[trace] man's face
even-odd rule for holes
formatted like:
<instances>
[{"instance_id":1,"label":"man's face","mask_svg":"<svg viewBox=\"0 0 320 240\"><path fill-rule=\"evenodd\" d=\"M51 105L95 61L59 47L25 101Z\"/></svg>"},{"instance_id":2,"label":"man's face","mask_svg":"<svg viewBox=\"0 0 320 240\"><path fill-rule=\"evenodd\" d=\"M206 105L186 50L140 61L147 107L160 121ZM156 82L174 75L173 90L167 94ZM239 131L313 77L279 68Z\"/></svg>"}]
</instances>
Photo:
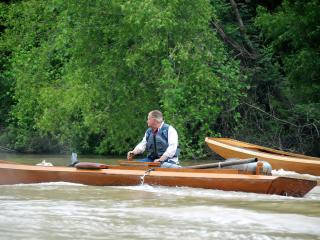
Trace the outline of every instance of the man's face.
<instances>
[{"instance_id":1,"label":"man's face","mask_svg":"<svg viewBox=\"0 0 320 240\"><path fill-rule=\"evenodd\" d=\"M148 116L147 123L148 127L152 128L156 128L157 124L157 122L151 115L150 117L150 113Z\"/></svg>"}]
</instances>

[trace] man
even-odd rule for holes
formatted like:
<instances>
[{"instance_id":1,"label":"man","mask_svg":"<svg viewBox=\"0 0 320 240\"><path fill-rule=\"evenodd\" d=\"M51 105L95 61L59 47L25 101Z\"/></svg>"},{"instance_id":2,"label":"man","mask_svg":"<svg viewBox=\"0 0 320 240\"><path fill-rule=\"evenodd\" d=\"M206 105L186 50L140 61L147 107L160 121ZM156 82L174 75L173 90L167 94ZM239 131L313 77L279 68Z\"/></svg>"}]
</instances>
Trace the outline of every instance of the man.
<instances>
[{"instance_id":1,"label":"man","mask_svg":"<svg viewBox=\"0 0 320 240\"><path fill-rule=\"evenodd\" d=\"M146 131L142 141L131 151L128 152L127 156L128 160L132 160L135 155L140 154L147 150L148 153L147 158L138 161L147 162L161 162L161 167L168 168L176 168L181 167L177 164L179 164L178 157L180 150L178 146L178 135L176 130L171 126L163 122L163 116L161 112L157 110L149 112L148 117L147 124L149 128Z\"/></svg>"}]
</instances>

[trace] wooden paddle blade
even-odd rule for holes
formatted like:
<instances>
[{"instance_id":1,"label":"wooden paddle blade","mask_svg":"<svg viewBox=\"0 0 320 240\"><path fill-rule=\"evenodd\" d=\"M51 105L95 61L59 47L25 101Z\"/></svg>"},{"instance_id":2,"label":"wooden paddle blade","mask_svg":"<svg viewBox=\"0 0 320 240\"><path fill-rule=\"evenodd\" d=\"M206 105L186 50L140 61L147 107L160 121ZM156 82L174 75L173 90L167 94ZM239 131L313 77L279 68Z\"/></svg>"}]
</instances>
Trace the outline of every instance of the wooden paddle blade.
<instances>
[{"instance_id":1,"label":"wooden paddle blade","mask_svg":"<svg viewBox=\"0 0 320 240\"><path fill-rule=\"evenodd\" d=\"M87 162L81 162L79 163L78 163L74 166L78 169L89 169L93 170L102 169L107 169L108 167L108 165L104 164L97 163Z\"/></svg>"}]
</instances>

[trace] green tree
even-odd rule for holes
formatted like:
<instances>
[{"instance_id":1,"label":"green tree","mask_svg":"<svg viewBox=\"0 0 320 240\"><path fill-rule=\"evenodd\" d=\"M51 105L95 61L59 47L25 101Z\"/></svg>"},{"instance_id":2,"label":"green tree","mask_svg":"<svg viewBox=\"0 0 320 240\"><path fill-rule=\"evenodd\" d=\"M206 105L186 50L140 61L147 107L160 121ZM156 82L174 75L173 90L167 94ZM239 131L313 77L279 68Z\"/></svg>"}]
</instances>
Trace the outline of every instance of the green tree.
<instances>
[{"instance_id":1,"label":"green tree","mask_svg":"<svg viewBox=\"0 0 320 240\"><path fill-rule=\"evenodd\" d=\"M266 41L267 51L272 57L273 61L277 64L279 71L283 73L282 81L278 83L281 93L287 102L274 101L273 105L280 115L281 118L286 120L288 124L285 129L291 134L285 134L289 142L293 135L296 140L294 144L301 146L299 150L306 151L316 154L320 154L319 150L320 104L319 100L320 98L320 63L318 60L320 56L320 48L318 43L320 39L319 21L320 13L320 6L318 0L304 2L293 0L285 0L273 13L262 7L258 8L258 16L255 23L262 29Z\"/></svg>"},{"instance_id":2,"label":"green tree","mask_svg":"<svg viewBox=\"0 0 320 240\"><path fill-rule=\"evenodd\" d=\"M85 152L106 153L124 153L140 140L146 128L145 118L149 110L157 108L163 110L167 121L177 127L185 156L203 156L204 136L218 134L214 129L218 116L223 113L228 115L231 119L237 117L236 110L243 85L238 62L229 56L222 42L210 26L210 22L216 11L208 1L187 2L178 0L146 1L64 1L56 0L41 2L30 0L10 5L6 18L6 32L3 38L6 48L12 50L10 71L15 81L14 95L15 105L11 113L14 119L11 126L16 134L16 142L19 147L26 147L33 141L34 150L39 150L43 141L57 143L67 148Z\"/></svg>"},{"instance_id":3,"label":"green tree","mask_svg":"<svg viewBox=\"0 0 320 240\"><path fill-rule=\"evenodd\" d=\"M0 41L0 105L0 129L4 127L5 126L5 122L8 117L8 112L11 100L10 99L10 78L5 72L7 68L8 70L8 57L9 53L8 52ZM4 3L0 3L0 40L2 36L5 29L3 23L6 6Z\"/></svg>"}]
</instances>

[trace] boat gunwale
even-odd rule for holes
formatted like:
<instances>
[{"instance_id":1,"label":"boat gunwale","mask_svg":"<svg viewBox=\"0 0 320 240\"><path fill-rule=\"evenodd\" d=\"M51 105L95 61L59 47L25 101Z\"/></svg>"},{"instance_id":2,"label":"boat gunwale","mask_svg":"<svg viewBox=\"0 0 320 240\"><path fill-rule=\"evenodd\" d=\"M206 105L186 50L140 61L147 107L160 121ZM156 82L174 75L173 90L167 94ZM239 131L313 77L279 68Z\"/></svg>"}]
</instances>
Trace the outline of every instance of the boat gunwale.
<instances>
[{"instance_id":1,"label":"boat gunwale","mask_svg":"<svg viewBox=\"0 0 320 240\"><path fill-rule=\"evenodd\" d=\"M172 177L198 178L207 178L240 179L246 179L250 180L255 179L264 179L271 180L277 178L278 176L263 175L259 175L244 173L228 173L228 171L223 171L226 169L221 169L221 173L204 171L207 169L191 169L195 171L191 172L189 168L185 173L179 169L176 172L173 168L170 172L170 170L163 170L160 168L148 168L153 170L146 174L146 176ZM141 176L145 174L147 170L135 169L119 169L115 168L97 169L92 170L86 169L77 169L72 167L52 166L41 166L18 164L8 164L0 163L0 169L6 169L30 171L40 171L57 172L82 173L97 174L120 175L137 175Z\"/></svg>"}]
</instances>

